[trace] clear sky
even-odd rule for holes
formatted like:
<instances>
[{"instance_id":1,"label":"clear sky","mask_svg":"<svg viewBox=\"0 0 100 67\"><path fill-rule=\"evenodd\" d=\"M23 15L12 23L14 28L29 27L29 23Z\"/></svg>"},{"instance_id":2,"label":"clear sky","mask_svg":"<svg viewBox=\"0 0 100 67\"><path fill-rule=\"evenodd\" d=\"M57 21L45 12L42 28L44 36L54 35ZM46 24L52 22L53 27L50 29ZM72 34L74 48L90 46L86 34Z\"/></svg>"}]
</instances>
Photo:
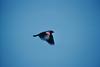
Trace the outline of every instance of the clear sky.
<instances>
[{"instance_id":1,"label":"clear sky","mask_svg":"<svg viewBox=\"0 0 100 67\"><path fill-rule=\"evenodd\" d=\"M98 0L0 0L0 67L100 67L100 1ZM53 30L56 32L52 35L54 35L55 45L53 46L50 45L46 42L41 40L37 37L38 38L33 38L32 35L43 31L47 31L48 30Z\"/></svg>"}]
</instances>

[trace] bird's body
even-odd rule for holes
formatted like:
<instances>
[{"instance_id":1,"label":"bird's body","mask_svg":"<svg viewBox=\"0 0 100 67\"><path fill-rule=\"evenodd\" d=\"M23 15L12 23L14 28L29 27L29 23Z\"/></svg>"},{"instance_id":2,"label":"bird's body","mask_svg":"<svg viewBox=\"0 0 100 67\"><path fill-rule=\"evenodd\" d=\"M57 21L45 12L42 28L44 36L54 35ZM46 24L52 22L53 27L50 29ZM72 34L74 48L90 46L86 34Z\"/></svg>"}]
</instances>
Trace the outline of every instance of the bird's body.
<instances>
[{"instance_id":1,"label":"bird's body","mask_svg":"<svg viewBox=\"0 0 100 67\"><path fill-rule=\"evenodd\" d=\"M48 42L49 44L54 45L54 41L52 33L55 33L53 31L49 30L50 31L45 31L40 33L36 35L33 35L33 37L39 36L41 40L44 40Z\"/></svg>"}]
</instances>

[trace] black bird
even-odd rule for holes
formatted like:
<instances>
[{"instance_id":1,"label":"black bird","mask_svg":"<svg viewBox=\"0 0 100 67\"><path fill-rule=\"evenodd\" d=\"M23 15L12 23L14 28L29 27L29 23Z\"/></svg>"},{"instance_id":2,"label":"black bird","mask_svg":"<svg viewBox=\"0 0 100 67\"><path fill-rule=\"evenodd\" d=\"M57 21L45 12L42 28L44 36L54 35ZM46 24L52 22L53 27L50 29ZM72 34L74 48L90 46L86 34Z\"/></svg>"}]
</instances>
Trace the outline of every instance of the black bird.
<instances>
[{"instance_id":1,"label":"black bird","mask_svg":"<svg viewBox=\"0 0 100 67\"><path fill-rule=\"evenodd\" d=\"M50 30L46 31L45 31L35 35L32 36L34 37L39 36L41 40L47 41L50 45L54 45L54 41L52 33L54 33L54 31Z\"/></svg>"}]
</instances>

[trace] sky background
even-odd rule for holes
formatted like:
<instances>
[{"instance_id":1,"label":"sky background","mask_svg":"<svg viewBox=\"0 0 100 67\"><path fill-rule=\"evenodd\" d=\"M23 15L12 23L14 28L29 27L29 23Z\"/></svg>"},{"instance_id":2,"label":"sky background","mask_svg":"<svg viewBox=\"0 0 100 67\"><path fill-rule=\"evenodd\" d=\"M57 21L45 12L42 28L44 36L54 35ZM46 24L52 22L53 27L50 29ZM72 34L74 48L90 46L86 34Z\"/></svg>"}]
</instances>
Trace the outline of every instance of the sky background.
<instances>
[{"instance_id":1,"label":"sky background","mask_svg":"<svg viewBox=\"0 0 100 67\"><path fill-rule=\"evenodd\" d=\"M98 0L0 0L0 67L100 67L100 1ZM34 34L36 34L43 31L47 31L48 30L53 30L56 32L52 35L54 35L55 45L53 46L50 45L46 42L39 39L38 37L34 38L31 36Z\"/></svg>"}]
</instances>

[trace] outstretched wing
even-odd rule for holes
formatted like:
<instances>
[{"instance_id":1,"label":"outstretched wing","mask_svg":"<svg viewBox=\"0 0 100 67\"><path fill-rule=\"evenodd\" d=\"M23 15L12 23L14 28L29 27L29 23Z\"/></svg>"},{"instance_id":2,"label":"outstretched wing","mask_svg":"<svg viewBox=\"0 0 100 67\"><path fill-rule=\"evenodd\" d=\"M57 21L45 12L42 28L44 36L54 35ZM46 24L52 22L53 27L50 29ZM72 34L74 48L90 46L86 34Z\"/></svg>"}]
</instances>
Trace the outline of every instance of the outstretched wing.
<instances>
[{"instance_id":1,"label":"outstretched wing","mask_svg":"<svg viewBox=\"0 0 100 67\"><path fill-rule=\"evenodd\" d=\"M49 38L50 39L45 40L51 45L54 45L54 39L52 33Z\"/></svg>"}]
</instances>

